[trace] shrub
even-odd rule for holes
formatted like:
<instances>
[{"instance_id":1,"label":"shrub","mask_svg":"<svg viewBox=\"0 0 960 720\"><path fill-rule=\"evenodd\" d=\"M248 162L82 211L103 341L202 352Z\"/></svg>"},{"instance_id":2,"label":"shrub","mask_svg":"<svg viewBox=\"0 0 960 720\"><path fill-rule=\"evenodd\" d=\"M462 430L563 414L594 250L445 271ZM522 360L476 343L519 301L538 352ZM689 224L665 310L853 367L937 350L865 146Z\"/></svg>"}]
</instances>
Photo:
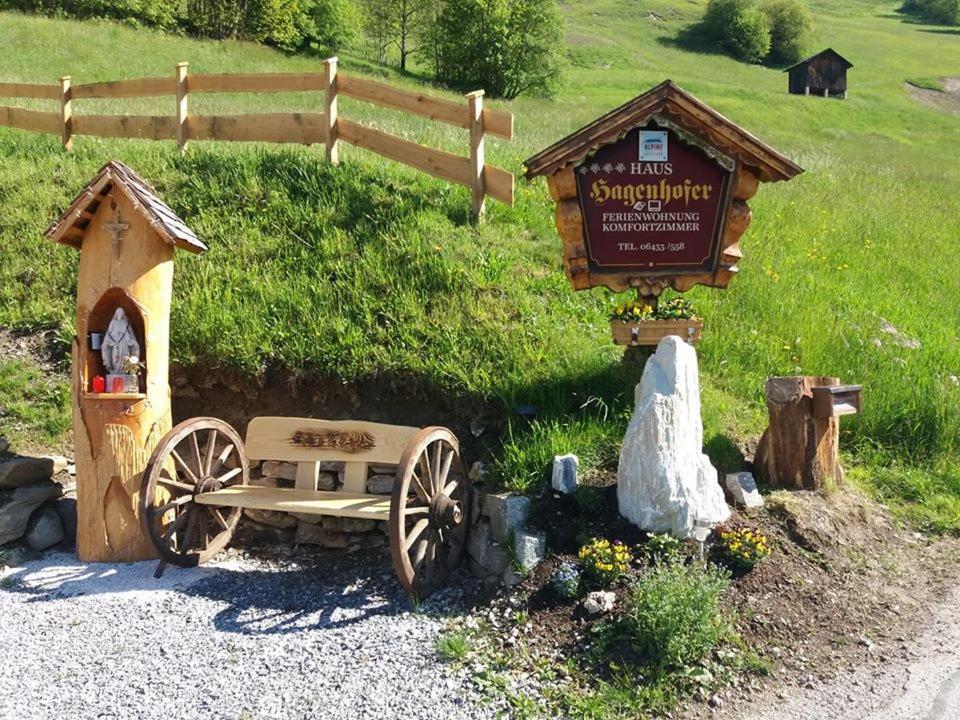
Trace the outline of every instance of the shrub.
<instances>
[{"instance_id":1,"label":"shrub","mask_svg":"<svg viewBox=\"0 0 960 720\"><path fill-rule=\"evenodd\" d=\"M315 42L321 50L337 50L357 43L361 37L362 15L354 0L313 0L304 4L304 19L301 31L305 42Z\"/></svg>"},{"instance_id":2,"label":"shrub","mask_svg":"<svg viewBox=\"0 0 960 720\"><path fill-rule=\"evenodd\" d=\"M720 549L725 560L735 569L743 571L750 571L771 553L767 538L760 532L745 528L720 532Z\"/></svg>"},{"instance_id":3,"label":"shrub","mask_svg":"<svg viewBox=\"0 0 960 720\"><path fill-rule=\"evenodd\" d=\"M474 89L482 88L490 95L511 99L525 93L548 97L556 93L561 82L564 65L565 33L563 16L555 0L447 0L436 22L436 30L433 36L436 43L438 79L454 87Z\"/></svg>"},{"instance_id":4,"label":"shrub","mask_svg":"<svg viewBox=\"0 0 960 720\"><path fill-rule=\"evenodd\" d=\"M135 23L160 29L173 29L178 26L180 0L0 0L0 9L11 9L48 15L72 17L82 19L102 18Z\"/></svg>"},{"instance_id":5,"label":"shrub","mask_svg":"<svg viewBox=\"0 0 960 720\"><path fill-rule=\"evenodd\" d=\"M954 25L960 25L960 0L906 0L901 10L914 14L933 22Z\"/></svg>"},{"instance_id":6,"label":"shrub","mask_svg":"<svg viewBox=\"0 0 960 720\"><path fill-rule=\"evenodd\" d=\"M629 549L619 541L612 543L606 539L601 538L592 540L581 548L579 552L579 557L583 565L584 574L595 583L601 586L609 586L625 575L629 567L631 556Z\"/></svg>"},{"instance_id":7,"label":"shrub","mask_svg":"<svg viewBox=\"0 0 960 720\"><path fill-rule=\"evenodd\" d=\"M573 598L577 596L580 590L581 580L581 573L574 563L570 562L563 562L554 572L551 578L551 586L556 594L565 598Z\"/></svg>"},{"instance_id":8,"label":"shrub","mask_svg":"<svg viewBox=\"0 0 960 720\"><path fill-rule=\"evenodd\" d=\"M768 54L771 47L771 32L770 19L761 10L754 0L710 0L704 20L705 28L712 38L739 59L753 63L760 63Z\"/></svg>"},{"instance_id":9,"label":"shrub","mask_svg":"<svg viewBox=\"0 0 960 720\"><path fill-rule=\"evenodd\" d=\"M690 666L700 660L732 633L732 625L721 609L722 594L729 584L729 575L711 565L706 571L697 566L678 563L655 564L633 586L624 620L627 636L644 661L660 670L678 669Z\"/></svg>"},{"instance_id":10,"label":"shrub","mask_svg":"<svg viewBox=\"0 0 960 720\"><path fill-rule=\"evenodd\" d=\"M808 8L797 0L769 0L762 7L770 22L771 36L770 52L766 60L772 63L791 64L803 58L804 52L809 45L813 28L812 18Z\"/></svg>"},{"instance_id":11,"label":"shrub","mask_svg":"<svg viewBox=\"0 0 960 720\"><path fill-rule=\"evenodd\" d=\"M681 549L681 541L673 536L665 534L652 534L650 535L644 548L645 555L650 562L672 562L680 559Z\"/></svg>"}]
</instances>

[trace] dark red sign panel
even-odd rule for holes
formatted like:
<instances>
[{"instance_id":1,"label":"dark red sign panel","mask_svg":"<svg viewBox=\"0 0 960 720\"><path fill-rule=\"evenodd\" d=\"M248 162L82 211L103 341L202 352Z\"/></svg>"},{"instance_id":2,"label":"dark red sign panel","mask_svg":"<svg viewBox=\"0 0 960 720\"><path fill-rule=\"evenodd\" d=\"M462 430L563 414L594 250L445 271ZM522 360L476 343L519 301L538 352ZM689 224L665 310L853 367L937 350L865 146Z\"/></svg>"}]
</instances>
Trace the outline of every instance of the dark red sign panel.
<instances>
[{"instance_id":1,"label":"dark red sign panel","mask_svg":"<svg viewBox=\"0 0 960 720\"><path fill-rule=\"evenodd\" d=\"M723 218L723 210L730 173L698 148L684 143L674 131L660 128L636 128L618 142L605 146L576 168L578 190L585 226L587 250L591 265L598 271L700 271L712 269Z\"/></svg>"}]
</instances>

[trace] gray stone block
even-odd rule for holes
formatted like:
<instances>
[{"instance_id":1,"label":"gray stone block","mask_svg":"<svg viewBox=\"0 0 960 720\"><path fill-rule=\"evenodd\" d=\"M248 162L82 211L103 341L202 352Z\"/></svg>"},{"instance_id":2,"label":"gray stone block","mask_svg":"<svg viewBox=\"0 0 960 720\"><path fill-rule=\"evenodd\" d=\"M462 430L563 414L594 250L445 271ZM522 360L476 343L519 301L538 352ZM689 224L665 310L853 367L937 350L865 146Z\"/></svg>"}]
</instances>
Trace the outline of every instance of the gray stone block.
<instances>
[{"instance_id":1,"label":"gray stone block","mask_svg":"<svg viewBox=\"0 0 960 720\"><path fill-rule=\"evenodd\" d=\"M486 513L490 519L491 531L494 541L503 544L511 542L515 533L525 526L529 512L530 500L526 496L511 494L491 494L486 496Z\"/></svg>"},{"instance_id":2,"label":"gray stone block","mask_svg":"<svg viewBox=\"0 0 960 720\"><path fill-rule=\"evenodd\" d=\"M395 475L389 474L377 474L370 477L367 481L367 491L372 494L384 495L388 495L392 493L395 481Z\"/></svg>"},{"instance_id":3,"label":"gray stone block","mask_svg":"<svg viewBox=\"0 0 960 720\"><path fill-rule=\"evenodd\" d=\"M40 551L45 550L61 542L64 538L64 529L60 517L55 509L49 505L40 509L34 513L28 525L25 537L27 543L31 549Z\"/></svg>"},{"instance_id":4,"label":"gray stone block","mask_svg":"<svg viewBox=\"0 0 960 720\"><path fill-rule=\"evenodd\" d=\"M38 483L0 492L0 545L16 540L23 536L26 531L31 516L36 509L46 501L58 498L62 492L62 486L49 480Z\"/></svg>"},{"instance_id":5,"label":"gray stone block","mask_svg":"<svg viewBox=\"0 0 960 720\"><path fill-rule=\"evenodd\" d=\"M66 468L66 460L62 458L62 466L58 470L57 459L53 457L39 457L17 456L0 463L0 488L17 488L48 480L57 472Z\"/></svg>"},{"instance_id":6,"label":"gray stone block","mask_svg":"<svg viewBox=\"0 0 960 720\"><path fill-rule=\"evenodd\" d=\"M268 460L263 463L261 470L262 476L288 480L295 480L297 471L297 463Z\"/></svg>"},{"instance_id":7,"label":"gray stone block","mask_svg":"<svg viewBox=\"0 0 960 720\"><path fill-rule=\"evenodd\" d=\"M726 475L725 483L727 488L730 492L736 504L748 507L759 507L763 506L764 502L762 497L757 489L756 483L752 473L744 472L731 473Z\"/></svg>"},{"instance_id":8,"label":"gray stone block","mask_svg":"<svg viewBox=\"0 0 960 720\"><path fill-rule=\"evenodd\" d=\"M565 494L571 494L576 490L578 482L578 474L579 460L577 456L573 454L566 454L568 455L555 456L553 461L552 476L552 486L555 491Z\"/></svg>"},{"instance_id":9,"label":"gray stone block","mask_svg":"<svg viewBox=\"0 0 960 720\"><path fill-rule=\"evenodd\" d=\"M526 531L518 531L515 535L515 553L517 561L524 571L529 571L545 559L546 555L546 537L544 533L533 533Z\"/></svg>"}]
</instances>

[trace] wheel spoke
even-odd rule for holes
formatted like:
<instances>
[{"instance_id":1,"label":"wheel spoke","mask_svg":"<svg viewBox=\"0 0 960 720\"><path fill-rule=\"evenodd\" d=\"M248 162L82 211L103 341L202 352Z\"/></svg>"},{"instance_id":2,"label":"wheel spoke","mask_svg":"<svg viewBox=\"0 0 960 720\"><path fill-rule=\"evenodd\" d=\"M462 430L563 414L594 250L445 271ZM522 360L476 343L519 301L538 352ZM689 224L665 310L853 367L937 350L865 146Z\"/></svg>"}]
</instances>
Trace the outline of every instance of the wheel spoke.
<instances>
[{"instance_id":1,"label":"wheel spoke","mask_svg":"<svg viewBox=\"0 0 960 720\"><path fill-rule=\"evenodd\" d=\"M197 477L175 449L171 449L171 454L174 460L177 465L195 485L199 482Z\"/></svg>"},{"instance_id":2,"label":"wheel spoke","mask_svg":"<svg viewBox=\"0 0 960 720\"><path fill-rule=\"evenodd\" d=\"M425 506L415 506L411 507L409 506L404 509L404 515L406 516L424 514L429 512L429 507Z\"/></svg>"},{"instance_id":3,"label":"wheel spoke","mask_svg":"<svg viewBox=\"0 0 960 720\"><path fill-rule=\"evenodd\" d=\"M210 475L215 477L223 468L227 460L233 451L235 446L231 443L226 445L224 449L221 452L213 466L210 470Z\"/></svg>"},{"instance_id":4,"label":"wheel spoke","mask_svg":"<svg viewBox=\"0 0 960 720\"><path fill-rule=\"evenodd\" d=\"M408 552L410 548L416 541L429 524L429 520L427 518L423 518L416 523L409 534L407 536L405 543L405 548Z\"/></svg>"},{"instance_id":5,"label":"wheel spoke","mask_svg":"<svg viewBox=\"0 0 960 720\"><path fill-rule=\"evenodd\" d=\"M443 447L442 441L437 440L434 445L432 468L433 473L432 478L432 484L431 488L434 495L439 494L443 486L441 471L441 458Z\"/></svg>"},{"instance_id":6,"label":"wheel spoke","mask_svg":"<svg viewBox=\"0 0 960 720\"><path fill-rule=\"evenodd\" d=\"M411 562L415 575L423 561L424 561L428 547L428 543L427 540L423 540L418 543L417 548L411 560Z\"/></svg>"},{"instance_id":7,"label":"wheel spoke","mask_svg":"<svg viewBox=\"0 0 960 720\"><path fill-rule=\"evenodd\" d=\"M444 457L438 480L438 485L440 488L444 488L455 454L454 450L450 449ZM442 493L446 494L445 488Z\"/></svg>"},{"instance_id":8,"label":"wheel spoke","mask_svg":"<svg viewBox=\"0 0 960 720\"><path fill-rule=\"evenodd\" d=\"M209 507L210 512L216 520L225 530L229 530L229 525L217 507Z\"/></svg>"},{"instance_id":9,"label":"wheel spoke","mask_svg":"<svg viewBox=\"0 0 960 720\"><path fill-rule=\"evenodd\" d=\"M426 450L420 455L421 475L421 480L426 483L426 488L429 488L428 498L432 498L434 486L433 485L433 476L427 450Z\"/></svg>"},{"instance_id":10,"label":"wheel spoke","mask_svg":"<svg viewBox=\"0 0 960 720\"><path fill-rule=\"evenodd\" d=\"M179 481L159 476L157 479L158 484L162 485L167 488L174 489L189 493L192 495L195 491L195 487L186 484Z\"/></svg>"},{"instance_id":11,"label":"wheel spoke","mask_svg":"<svg viewBox=\"0 0 960 720\"><path fill-rule=\"evenodd\" d=\"M231 480L242 472L242 468L233 468L223 475L217 478L217 481L223 484L227 484Z\"/></svg>"},{"instance_id":12,"label":"wheel spoke","mask_svg":"<svg viewBox=\"0 0 960 720\"><path fill-rule=\"evenodd\" d=\"M151 509L155 516L162 516L172 509L179 506L192 502L194 496L190 495L183 495L161 506Z\"/></svg>"},{"instance_id":13,"label":"wheel spoke","mask_svg":"<svg viewBox=\"0 0 960 720\"><path fill-rule=\"evenodd\" d=\"M453 480L444 487L443 491L443 495L452 498L455 491L459 485L459 480Z\"/></svg>"},{"instance_id":14,"label":"wheel spoke","mask_svg":"<svg viewBox=\"0 0 960 720\"><path fill-rule=\"evenodd\" d=\"M218 432L215 428L214 428L209 431L205 451L202 472L203 475L210 475Z\"/></svg>"},{"instance_id":15,"label":"wheel spoke","mask_svg":"<svg viewBox=\"0 0 960 720\"><path fill-rule=\"evenodd\" d=\"M420 479L415 472L411 472L411 479L414 484L418 496L425 502L429 503L430 499L430 496L424 488Z\"/></svg>"},{"instance_id":16,"label":"wheel spoke","mask_svg":"<svg viewBox=\"0 0 960 720\"><path fill-rule=\"evenodd\" d=\"M162 538L164 542L169 542L173 536L183 525L190 517L192 513L192 508L191 508L179 514L166 528Z\"/></svg>"},{"instance_id":17,"label":"wheel spoke","mask_svg":"<svg viewBox=\"0 0 960 720\"><path fill-rule=\"evenodd\" d=\"M196 464L197 468L197 477L201 478L204 476L203 465L198 439L198 432L193 432L190 436L191 446Z\"/></svg>"}]
</instances>

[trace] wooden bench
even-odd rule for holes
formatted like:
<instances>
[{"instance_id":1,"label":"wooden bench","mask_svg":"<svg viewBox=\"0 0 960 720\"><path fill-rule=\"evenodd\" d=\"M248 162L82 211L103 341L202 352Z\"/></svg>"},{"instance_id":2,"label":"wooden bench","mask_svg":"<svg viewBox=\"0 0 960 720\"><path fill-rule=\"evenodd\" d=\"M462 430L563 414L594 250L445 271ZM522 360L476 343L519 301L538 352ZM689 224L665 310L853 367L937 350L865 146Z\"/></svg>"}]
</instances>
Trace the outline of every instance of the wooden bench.
<instances>
[{"instance_id":1,"label":"wooden bench","mask_svg":"<svg viewBox=\"0 0 960 720\"><path fill-rule=\"evenodd\" d=\"M200 417L180 423L160 441L144 472L141 490L143 526L153 543L164 562L190 567L206 561L227 545L245 508L387 521L395 569L402 585L412 594L423 597L443 582L459 561L465 544L471 488L460 457L458 440L450 430L440 427L420 428L365 422L282 417L256 417L249 424L245 443L231 426L216 419ZM266 487L249 485L249 459L291 462L297 464L295 487ZM392 495L388 496L366 492L370 464L397 465ZM343 483L337 490L318 490L318 480L323 464L343 463Z\"/></svg>"}]
</instances>

